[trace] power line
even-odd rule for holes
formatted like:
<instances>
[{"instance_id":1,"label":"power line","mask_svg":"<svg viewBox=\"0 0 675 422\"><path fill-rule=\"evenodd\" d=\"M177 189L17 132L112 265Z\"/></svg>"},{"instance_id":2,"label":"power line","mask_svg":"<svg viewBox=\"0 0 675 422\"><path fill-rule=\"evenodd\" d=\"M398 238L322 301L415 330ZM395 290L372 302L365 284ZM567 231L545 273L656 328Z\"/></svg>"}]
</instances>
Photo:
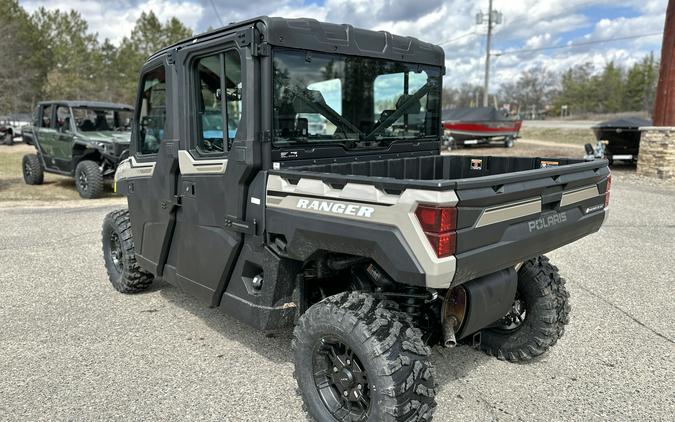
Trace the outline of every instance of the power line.
<instances>
[{"instance_id":1,"label":"power line","mask_svg":"<svg viewBox=\"0 0 675 422\"><path fill-rule=\"evenodd\" d=\"M226 26L224 24L221 16L214 1L215 0L210 0L211 4L218 19L220 23L221 27L222 27Z\"/></svg>"},{"instance_id":2,"label":"power line","mask_svg":"<svg viewBox=\"0 0 675 422\"><path fill-rule=\"evenodd\" d=\"M552 46L536 48L527 49L523 49L508 51L501 53L496 53L492 56L499 56L532 52L543 51L547 50L571 48L617 41L642 38L653 36L662 35L664 32L655 32L657 33L652 33L630 36L619 37L607 39L584 42L572 44Z\"/></svg>"},{"instance_id":3,"label":"power line","mask_svg":"<svg viewBox=\"0 0 675 422\"><path fill-rule=\"evenodd\" d=\"M438 44L440 46L446 45L464 38L469 37L467 36L477 35L473 30L472 32L466 33L462 35L457 37Z\"/></svg>"}]
</instances>

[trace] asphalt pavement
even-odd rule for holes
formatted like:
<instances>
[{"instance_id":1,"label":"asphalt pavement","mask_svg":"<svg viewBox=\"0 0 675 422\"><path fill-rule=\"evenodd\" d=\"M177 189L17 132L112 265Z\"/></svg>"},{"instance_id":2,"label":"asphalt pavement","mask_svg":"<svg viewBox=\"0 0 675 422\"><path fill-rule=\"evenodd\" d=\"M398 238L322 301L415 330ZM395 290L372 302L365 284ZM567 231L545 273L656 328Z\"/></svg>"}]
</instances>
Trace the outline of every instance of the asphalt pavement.
<instances>
[{"instance_id":1,"label":"asphalt pavement","mask_svg":"<svg viewBox=\"0 0 675 422\"><path fill-rule=\"evenodd\" d=\"M306 420L292 375L291 332L262 333L203 305L166 283L158 282L146 293L126 296L110 288L103 265L99 234L102 217L115 206L92 203L82 207L0 207L0 420L36 421L40 420L285 421ZM467 347L433 349L439 389L436 420L542 420L672 420L675 413L675 274L673 258L675 250L675 188L648 182L623 172L615 172L609 219L600 232L549 254L566 280L572 296L572 319L563 339L546 356L530 364L507 364Z\"/></svg>"}]
</instances>

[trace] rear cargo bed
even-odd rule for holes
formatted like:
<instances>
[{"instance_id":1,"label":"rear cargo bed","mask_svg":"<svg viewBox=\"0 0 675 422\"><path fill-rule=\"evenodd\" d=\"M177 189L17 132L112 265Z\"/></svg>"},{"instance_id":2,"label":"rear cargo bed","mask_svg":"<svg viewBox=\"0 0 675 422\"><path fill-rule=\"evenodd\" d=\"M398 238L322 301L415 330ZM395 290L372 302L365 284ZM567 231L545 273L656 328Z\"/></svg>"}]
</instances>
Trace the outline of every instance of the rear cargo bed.
<instances>
[{"instance_id":1,"label":"rear cargo bed","mask_svg":"<svg viewBox=\"0 0 675 422\"><path fill-rule=\"evenodd\" d=\"M598 230L602 224L606 214L604 206L608 184L609 168L606 160L591 161L557 158L536 158L444 155L358 162L312 165L271 171L293 184L304 178L317 179L337 190L349 183L373 185L380 190L393 194L399 194L407 189L454 191L457 197L457 240L456 249L457 269L452 283L459 283L494 272L565 245Z\"/></svg>"},{"instance_id":2,"label":"rear cargo bed","mask_svg":"<svg viewBox=\"0 0 675 422\"><path fill-rule=\"evenodd\" d=\"M289 177L318 178L329 184L360 183L373 184L384 190L399 190L407 188L419 188L435 190L459 189L485 187L530 180L534 178L555 177L586 170L597 171L607 166L607 161L603 160L590 161L562 158L517 157L469 156L436 155L432 156L396 158L380 160L358 161L343 163L309 165L276 170L269 172Z\"/></svg>"}]
</instances>

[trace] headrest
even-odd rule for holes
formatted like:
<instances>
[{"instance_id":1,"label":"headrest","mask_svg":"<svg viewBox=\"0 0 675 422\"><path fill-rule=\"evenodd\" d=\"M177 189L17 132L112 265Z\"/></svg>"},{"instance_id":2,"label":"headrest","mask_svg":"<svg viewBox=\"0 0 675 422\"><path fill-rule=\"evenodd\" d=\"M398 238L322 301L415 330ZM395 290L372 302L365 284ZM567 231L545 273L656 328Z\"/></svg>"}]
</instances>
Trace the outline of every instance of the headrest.
<instances>
[{"instance_id":1,"label":"headrest","mask_svg":"<svg viewBox=\"0 0 675 422\"><path fill-rule=\"evenodd\" d=\"M421 101L417 100L407 108L406 113L411 114L416 114L420 113L421 109ZM396 107L397 109L410 99L414 95L408 95L404 94L400 96L396 102Z\"/></svg>"}]
</instances>

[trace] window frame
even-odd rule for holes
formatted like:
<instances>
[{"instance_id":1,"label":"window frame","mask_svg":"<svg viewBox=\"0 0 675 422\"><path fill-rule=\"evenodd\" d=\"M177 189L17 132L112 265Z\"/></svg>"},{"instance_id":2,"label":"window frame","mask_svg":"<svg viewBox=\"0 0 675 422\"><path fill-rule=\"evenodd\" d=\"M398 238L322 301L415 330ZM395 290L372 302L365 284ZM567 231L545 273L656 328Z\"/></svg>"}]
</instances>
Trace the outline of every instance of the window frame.
<instances>
[{"instance_id":1,"label":"window frame","mask_svg":"<svg viewBox=\"0 0 675 422\"><path fill-rule=\"evenodd\" d=\"M162 56L162 59L143 68L140 74L133 116L132 129L133 144L135 148L134 156L141 161L155 161L159 151L150 153L143 153L142 142L140 138L140 116L142 109L142 95L144 91L145 79L148 75L156 71L161 68L164 72L165 88L165 108L164 131L164 136L160 143L166 138L167 133L168 113L170 105L170 89L169 72Z\"/></svg>"},{"instance_id":2,"label":"window frame","mask_svg":"<svg viewBox=\"0 0 675 422\"><path fill-rule=\"evenodd\" d=\"M242 87L241 114L235 137L235 141L241 133L241 123L244 119L244 94L246 90L245 75L247 73L245 60L235 42L228 42L224 46L222 42L213 48L196 51L189 58L188 88L191 106L196 112L201 106L201 83L198 68L198 62L204 58L218 56L220 63L220 89L224 96L221 102L221 115L224 123L223 132L223 142L224 150L210 152L202 150L199 146L202 140L203 133L202 122L199 113L194 112L188 128L188 148L192 156L197 159L228 159L231 151L226 148L229 137L229 119L228 102L226 94L226 83L225 76L227 72L225 56L230 52L234 52L239 59L240 76Z\"/></svg>"}]
</instances>

